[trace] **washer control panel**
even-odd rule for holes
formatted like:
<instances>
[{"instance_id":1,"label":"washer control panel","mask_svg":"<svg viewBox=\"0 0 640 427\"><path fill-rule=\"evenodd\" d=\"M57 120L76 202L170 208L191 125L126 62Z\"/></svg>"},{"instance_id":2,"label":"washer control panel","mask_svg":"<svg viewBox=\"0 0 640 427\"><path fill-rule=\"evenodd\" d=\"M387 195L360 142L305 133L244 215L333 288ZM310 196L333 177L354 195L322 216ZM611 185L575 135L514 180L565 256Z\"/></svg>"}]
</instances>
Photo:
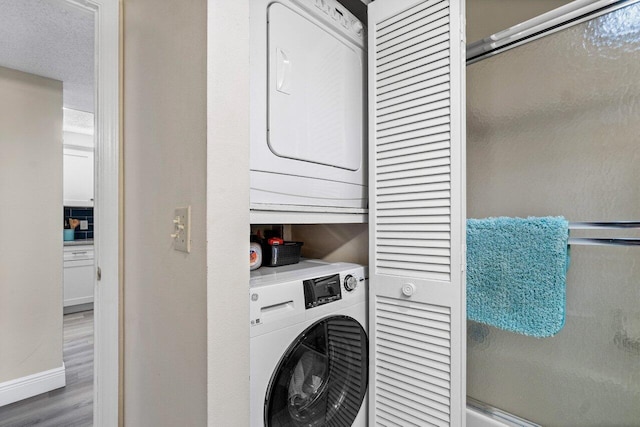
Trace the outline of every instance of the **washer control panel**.
<instances>
[{"instance_id":1,"label":"washer control panel","mask_svg":"<svg viewBox=\"0 0 640 427\"><path fill-rule=\"evenodd\" d=\"M368 268L350 263L328 263L323 261L303 259L297 264L274 267L265 267L251 271L251 278L249 290L249 306L250 336L254 337L322 316L337 312L353 306L367 303L367 284Z\"/></svg>"},{"instance_id":2,"label":"washer control panel","mask_svg":"<svg viewBox=\"0 0 640 427\"><path fill-rule=\"evenodd\" d=\"M334 275L312 279L304 280L303 283L305 299L305 308L309 309L336 301L342 298L340 274L336 274Z\"/></svg>"}]
</instances>

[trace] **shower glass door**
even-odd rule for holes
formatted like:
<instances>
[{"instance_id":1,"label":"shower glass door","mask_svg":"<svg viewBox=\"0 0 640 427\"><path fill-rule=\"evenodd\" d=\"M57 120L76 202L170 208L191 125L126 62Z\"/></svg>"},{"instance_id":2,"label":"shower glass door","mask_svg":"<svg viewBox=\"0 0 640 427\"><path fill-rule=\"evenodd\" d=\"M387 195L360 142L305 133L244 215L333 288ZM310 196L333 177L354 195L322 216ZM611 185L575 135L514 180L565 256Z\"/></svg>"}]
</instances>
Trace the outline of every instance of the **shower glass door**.
<instances>
[{"instance_id":1,"label":"shower glass door","mask_svg":"<svg viewBox=\"0 0 640 427\"><path fill-rule=\"evenodd\" d=\"M606 221L639 220L640 208L640 4L637 3L467 66L467 177L468 217L564 215L570 221ZM535 339L469 321L468 330L467 392L470 397L545 426L640 426L640 247L573 246L567 282L566 326L553 338ZM626 232L625 237L639 237L638 233ZM580 237L582 233L571 231L571 237Z\"/></svg>"}]
</instances>

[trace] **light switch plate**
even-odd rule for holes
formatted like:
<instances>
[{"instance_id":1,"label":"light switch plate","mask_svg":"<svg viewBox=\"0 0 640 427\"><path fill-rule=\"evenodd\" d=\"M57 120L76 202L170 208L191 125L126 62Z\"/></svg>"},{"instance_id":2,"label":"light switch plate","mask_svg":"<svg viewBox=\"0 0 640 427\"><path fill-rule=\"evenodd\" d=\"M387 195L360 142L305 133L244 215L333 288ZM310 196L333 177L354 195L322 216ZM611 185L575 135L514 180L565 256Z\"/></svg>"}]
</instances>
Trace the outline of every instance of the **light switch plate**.
<instances>
[{"instance_id":1,"label":"light switch plate","mask_svg":"<svg viewBox=\"0 0 640 427\"><path fill-rule=\"evenodd\" d=\"M80 223L80 230L88 230L88 220L81 220Z\"/></svg>"},{"instance_id":2,"label":"light switch plate","mask_svg":"<svg viewBox=\"0 0 640 427\"><path fill-rule=\"evenodd\" d=\"M174 249L181 252L190 253L191 233L190 225L191 221L191 206L180 208L175 209L174 218L174 235Z\"/></svg>"}]
</instances>

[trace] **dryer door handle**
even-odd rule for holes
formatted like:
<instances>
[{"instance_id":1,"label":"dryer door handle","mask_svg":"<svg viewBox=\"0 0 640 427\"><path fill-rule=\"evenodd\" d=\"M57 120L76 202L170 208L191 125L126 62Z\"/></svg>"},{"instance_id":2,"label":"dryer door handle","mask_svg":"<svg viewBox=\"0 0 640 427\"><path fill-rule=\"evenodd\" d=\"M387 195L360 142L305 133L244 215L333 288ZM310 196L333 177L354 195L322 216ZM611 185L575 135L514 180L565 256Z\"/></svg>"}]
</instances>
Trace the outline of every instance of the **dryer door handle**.
<instances>
[{"instance_id":1,"label":"dryer door handle","mask_svg":"<svg viewBox=\"0 0 640 427\"><path fill-rule=\"evenodd\" d=\"M284 50L280 48L276 48L276 87L279 92L286 94L291 94L291 82L292 64L287 54Z\"/></svg>"}]
</instances>

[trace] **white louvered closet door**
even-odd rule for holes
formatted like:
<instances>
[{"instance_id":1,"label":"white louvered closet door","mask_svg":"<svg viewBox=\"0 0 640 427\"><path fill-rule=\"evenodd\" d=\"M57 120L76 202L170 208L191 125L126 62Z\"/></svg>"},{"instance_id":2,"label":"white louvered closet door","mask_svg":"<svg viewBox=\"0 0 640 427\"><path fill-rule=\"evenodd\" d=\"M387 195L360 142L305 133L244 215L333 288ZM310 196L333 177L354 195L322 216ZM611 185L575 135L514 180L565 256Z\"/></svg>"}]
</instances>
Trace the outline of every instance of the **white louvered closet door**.
<instances>
[{"instance_id":1,"label":"white louvered closet door","mask_svg":"<svg viewBox=\"0 0 640 427\"><path fill-rule=\"evenodd\" d=\"M374 426L463 426L465 422L465 334L466 316L464 263L465 257L465 140L463 0L377 0L369 5L369 48L370 288L370 401L369 425Z\"/></svg>"}]
</instances>

